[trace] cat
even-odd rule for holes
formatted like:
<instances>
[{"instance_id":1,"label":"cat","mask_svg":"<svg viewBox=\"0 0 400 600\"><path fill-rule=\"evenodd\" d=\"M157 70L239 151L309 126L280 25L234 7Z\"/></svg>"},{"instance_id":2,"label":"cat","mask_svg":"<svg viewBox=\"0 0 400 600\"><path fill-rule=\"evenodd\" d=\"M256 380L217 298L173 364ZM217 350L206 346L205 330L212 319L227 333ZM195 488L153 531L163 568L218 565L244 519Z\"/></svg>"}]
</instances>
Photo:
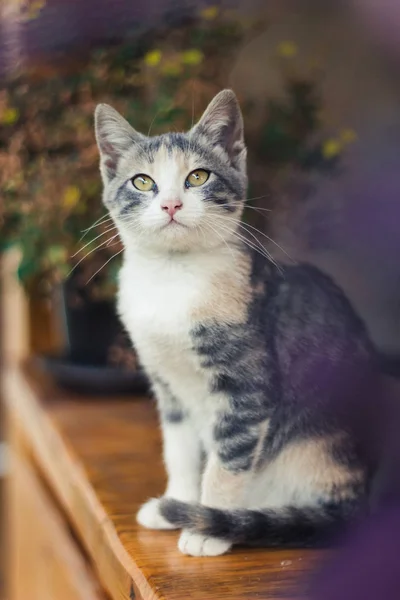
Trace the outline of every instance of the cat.
<instances>
[{"instance_id":1,"label":"cat","mask_svg":"<svg viewBox=\"0 0 400 600\"><path fill-rule=\"evenodd\" d=\"M152 384L159 410L168 483L164 496L146 501L136 518L143 527L158 529L182 529L177 547L186 555L213 556L225 553L235 544L263 544L267 546L306 546L315 544L340 526L368 512L368 498L376 461L363 437L363 427L377 393L375 355L366 328L341 289L316 267L305 264L275 264L246 239L240 227L247 189L246 151L241 110L233 90L223 90L214 98L199 121L186 133L170 133L150 138L136 131L112 107L102 104L96 108L95 125L104 190L103 200L118 229L125 249L119 280L118 311Z\"/></svg>"}]
</instances>

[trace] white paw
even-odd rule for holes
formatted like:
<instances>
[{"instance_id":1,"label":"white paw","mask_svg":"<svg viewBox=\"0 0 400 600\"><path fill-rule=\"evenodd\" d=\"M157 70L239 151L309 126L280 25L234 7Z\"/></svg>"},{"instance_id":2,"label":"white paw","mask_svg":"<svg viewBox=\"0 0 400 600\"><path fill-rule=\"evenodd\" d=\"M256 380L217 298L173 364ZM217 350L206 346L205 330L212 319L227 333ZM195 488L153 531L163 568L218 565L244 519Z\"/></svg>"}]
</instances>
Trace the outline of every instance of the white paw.
<instances>
[{"instance_id":1,"label":"white paw","mask_svg":"<svg viewBox=\"0 0 400 600\"><path fill-rule=\"evenodd\" d=\"M160 498L153 498L148 501L143 505L138 512L136 518L138 523L143 526L150 529L176 529L176 527L168 522L160 513L159 510Z\"/></svg>"},{"instance_id":2,"label":"white paw","mask_svg":"<svg viewBox=\"0 0 400 600\"><path fill-rule=\"evenodd\" d=\"M231 548L232 544L228 541L184 530L180 536L178 544L179 550L184 554L192 556L217 556L226 553Z\"/></svg>"}]
</instances>

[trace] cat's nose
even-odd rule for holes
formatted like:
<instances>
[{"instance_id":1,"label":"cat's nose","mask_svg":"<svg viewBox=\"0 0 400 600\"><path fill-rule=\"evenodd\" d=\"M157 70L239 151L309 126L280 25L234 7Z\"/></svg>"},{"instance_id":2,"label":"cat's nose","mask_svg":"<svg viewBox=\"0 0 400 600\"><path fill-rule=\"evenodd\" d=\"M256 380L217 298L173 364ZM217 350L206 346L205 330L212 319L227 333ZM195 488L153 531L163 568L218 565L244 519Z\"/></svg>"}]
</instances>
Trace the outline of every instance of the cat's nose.
<instances>
[{"instance_id":1,"label":"cat's nose","mask_svg":"<svg viewBox=\"0 0 400 600\"><path fill-rule=\"evenodd\" d=\"M172 200L167 200L161 203L161 209L166 212L172 217L174 216L176 212L182 208L183 205L180 199L174 199Z\"/></svg>"}]
</instances>

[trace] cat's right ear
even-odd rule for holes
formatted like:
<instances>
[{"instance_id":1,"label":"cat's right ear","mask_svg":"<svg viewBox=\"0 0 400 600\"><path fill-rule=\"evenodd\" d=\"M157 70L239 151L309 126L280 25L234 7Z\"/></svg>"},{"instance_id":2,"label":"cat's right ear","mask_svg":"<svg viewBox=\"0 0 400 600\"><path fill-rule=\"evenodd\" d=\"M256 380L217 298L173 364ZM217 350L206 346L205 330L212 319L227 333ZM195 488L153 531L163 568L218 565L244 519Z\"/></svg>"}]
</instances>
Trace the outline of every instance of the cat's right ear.
<instances>
[{"instance_id":1,"label":"cat's right ear","mask_svg":"<svg viewBox=\"0 0 400 600\"><path fill-rule=\"evenodd\" d=\"M238 101L234 92L229 89L225 89L216 95L209 105L198 123L192 128L192 133L202 134L210 141L213 146L220 146L226 151L234 166L244 173L246 170L246 148L244 140L244 131L242 115Z\"/></svg>"},{"instance_id":2,"label":"cat's right ear","mask_svg":"<svg viewBox=\"0 0 400 600\"><path fill-rule=\"evenodd\" d=\"M95 128L96 138L101 157L100 168L104 183L108 183L115 176L119 160L124 153L133 145L143 140L144 136L136 131L117 111L107 104L100 104L96 107L95 114Z\"/></svg>"}]
</instances>

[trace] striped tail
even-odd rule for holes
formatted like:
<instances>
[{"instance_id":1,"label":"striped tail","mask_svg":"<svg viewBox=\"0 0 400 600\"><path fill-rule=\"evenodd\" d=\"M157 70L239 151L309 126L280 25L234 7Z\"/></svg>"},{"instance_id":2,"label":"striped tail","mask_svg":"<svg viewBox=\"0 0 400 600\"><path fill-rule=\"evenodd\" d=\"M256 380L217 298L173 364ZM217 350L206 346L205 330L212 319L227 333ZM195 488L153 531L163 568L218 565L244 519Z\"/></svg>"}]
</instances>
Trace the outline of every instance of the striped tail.
<instances>
[{"instance_id":1,"label":"striped tail","mask_svg":"<svg viewBox=\"0 0 400 600\"><path fill-rule=\"evenodd\" d=\"M188 504L172 499L165 499L161 501L160 510L163 517L178 528L187 529L193 532L226 540L236 544L255 544L270 547L306 547L320 545L324 545L332 535L355 515L356 511L354 504L346 502L338 505L324 505L312 507L285 507L281 509L250 510L246 509L223 510L196 504Z\"/></svg>"}]
</instances>

